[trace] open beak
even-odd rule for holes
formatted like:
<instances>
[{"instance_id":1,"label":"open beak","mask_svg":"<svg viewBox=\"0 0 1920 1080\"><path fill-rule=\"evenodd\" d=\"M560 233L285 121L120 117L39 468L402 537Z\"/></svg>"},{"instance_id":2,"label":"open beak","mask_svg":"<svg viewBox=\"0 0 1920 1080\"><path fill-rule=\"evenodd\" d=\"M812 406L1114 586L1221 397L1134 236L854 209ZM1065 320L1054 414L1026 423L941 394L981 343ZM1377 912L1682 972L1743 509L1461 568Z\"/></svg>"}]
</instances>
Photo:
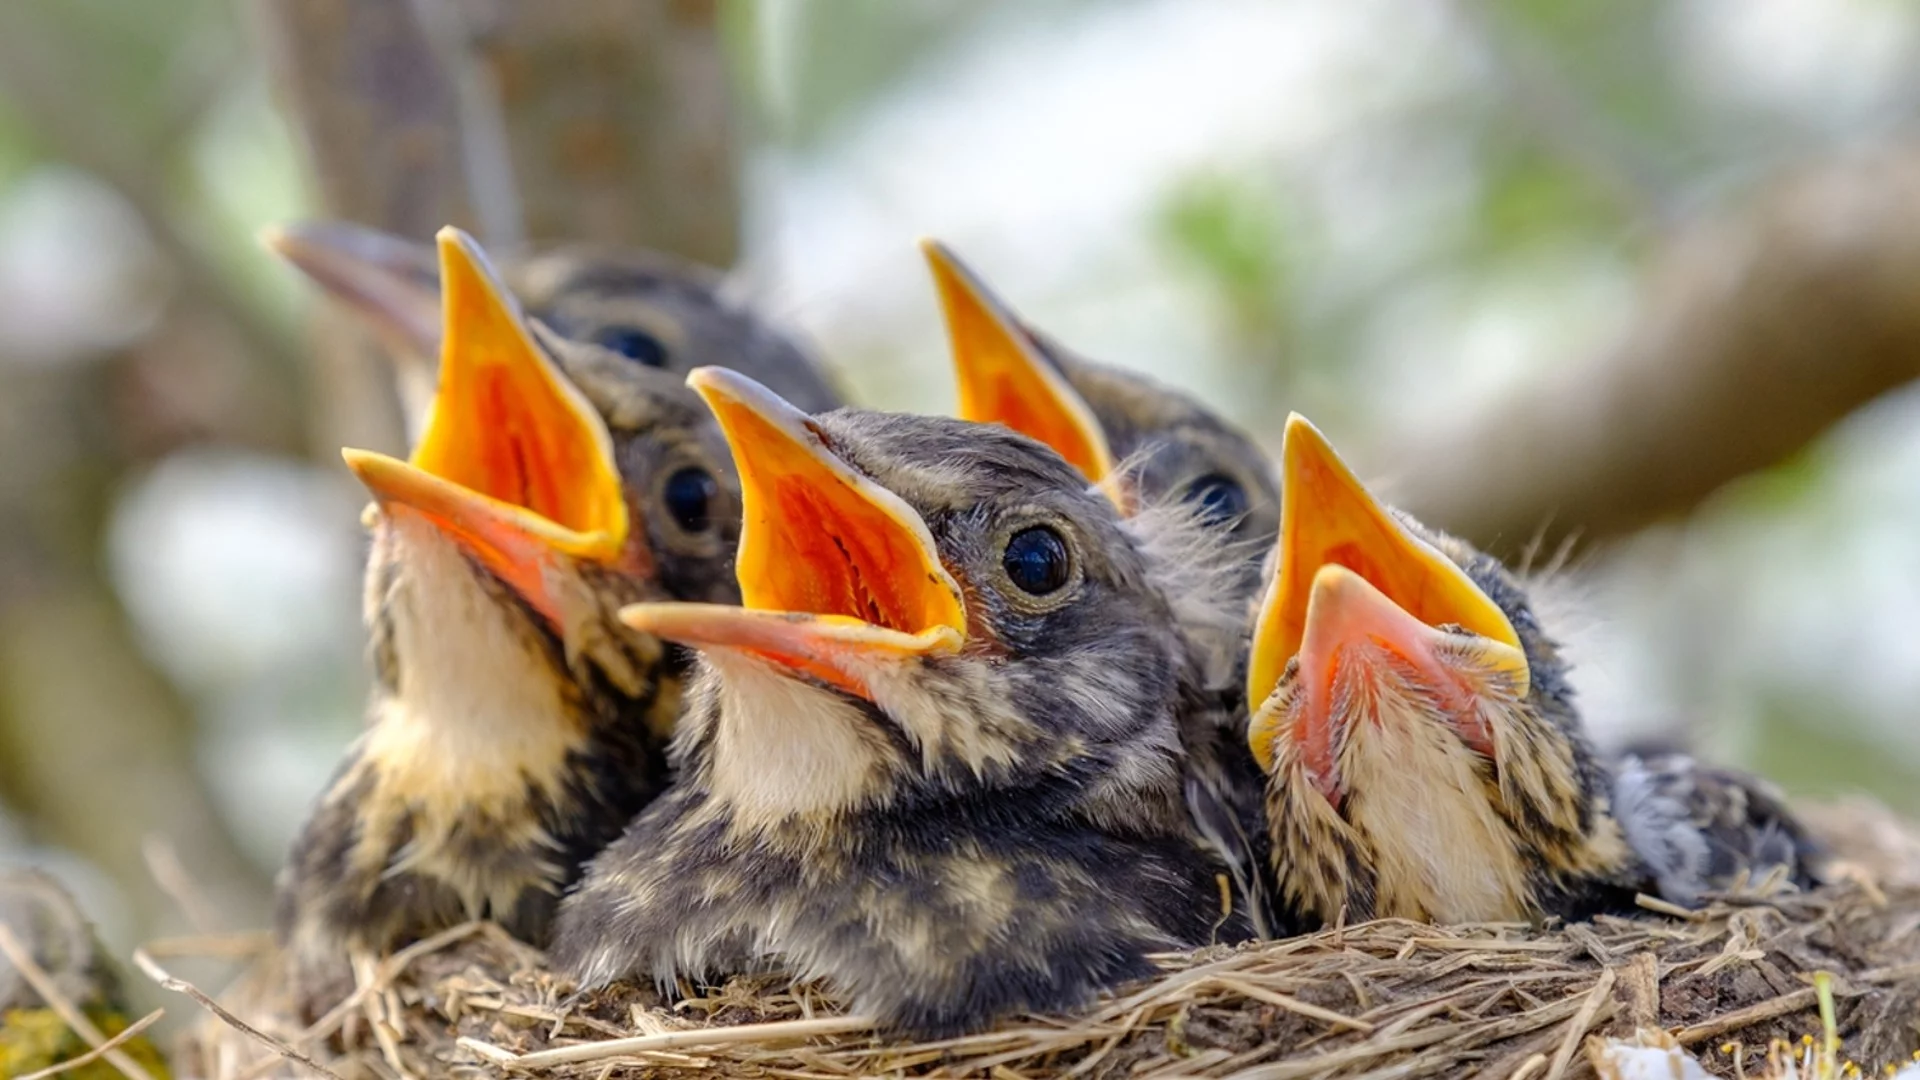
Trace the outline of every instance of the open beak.
<instances>
[{"instance_id":1,"label":"open beak","mask_svg":"<svg viewBox=\"0 0 1920 1080\"><path fill-rule=\"evenodd\" d=\"M308 276L371 325L390 349L428 366L440 351L441 328L440 289L434 251L426 246L377 230L339 221L317 221L265 227L258 236L262 244Z\"/></svg>"},{"instance_id":2,"label":"open beak","mask_svg":"<svg viewBox=\"0 0 1920 1080\"><path fill-rule=\"evenodd\" d=\"M516 305L470 236L449 227L438 234L444 309L439 385L420 440L406 463L368 450L344 450L347 463L384 507L418 512L475 554L495 573L538 606L545 595L543 567L556 556L610 563L622 557L630 527L610 435L598 414L537 345Z\"/></svg>"},{"instance_id":3,"label":"open beak","mask_svg":"<svg viewBox=\"0 0 1920 1080\"><path fill-rule=\"evenodd\" d=\"M1366 491L1316 428L1296 414L1288 420L1282 454L1282 512L1276 573L1261 603L1249 660L1248 701L1256 716L1248 734L1251 748L1262 766L1271 769L1278 728L1288 717L1262 706L1278 687L1290 660L1298 656L1298 690L1307 696L1291 713L1311 765L1317 744L1323 753L1337 723L1332 689L1343 665L1360 656L1351 646L1366 646L1368 656L1391 655L1419 674L1443 712L1465 719L1475 714L1469 691L1453 672L1461 650L1476 650L1478 666L1500 670L1517 696L1525 696L1529 672L1518 635L1507 616L1450 558L1416 535ZM1454 625L1473 633L1473 639L1440 630ZM1484 737L1469 727L1462 737ZM1454 659L1443 663L1442 648Z\"/></svg>"},{"instance_id":4,"label":"open beak","mask_svg":"<svg viewBox=\"0 0 1920 1080\"><path fill-rule=\"evenodd\" d=\"M1066 380L1055 365L1042 355L1015 316L951 250L936 240L924 239L920 244L936 282L948 330L957 382L959 418L973 422L998 423L1049 446L1106 492L1114 480L1115 464L1102 426L1082 396Z\"/></svg>"},{"instance_id":5,"label":"open beak","mask_svg":"<svg viewBox=\"0 0 1920 1080\"><path fill-rule=\"evenodd\" d=\"M690 373L688 383L709 403L730 445L742 484L743 522L736 567L744 606L666 603L631 605L620 614L634 628L698 648L728 648L746 652L862 696L871 697L871 675L905 659L957 651L965 641L967 622L960 586L943 566L925 521L902 499L844 463L806 415L758 383L731 370L705 366Z\"/></svg>"}]
</instances>

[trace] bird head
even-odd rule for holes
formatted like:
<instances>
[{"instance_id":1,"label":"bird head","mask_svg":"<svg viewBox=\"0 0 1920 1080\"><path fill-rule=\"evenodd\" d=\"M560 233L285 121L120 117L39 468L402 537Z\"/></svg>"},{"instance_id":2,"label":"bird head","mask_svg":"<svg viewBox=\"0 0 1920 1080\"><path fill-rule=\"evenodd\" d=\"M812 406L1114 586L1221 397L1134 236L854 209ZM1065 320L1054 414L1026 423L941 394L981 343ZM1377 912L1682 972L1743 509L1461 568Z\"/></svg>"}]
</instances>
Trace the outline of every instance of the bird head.
<instances>
[{"instance_id":1,"label":"bird head","mask_svg":"<svg viewBox=\"0 0 1920 1080\"><path fill-rule=\"evenodd\" d=\"M655 252L577 246L546 251L503 264L504 277L526 313L568 340L597 345L633 364L683 376L694 367L718 363L751 373L808 410L835 408L843 399L811 352L736 301L722 275L706 267ZM441 352L440 279L434 249L400 237L344 222L319 221L270 227L260 237L267 247L302 271L371 326L412 377L423 378L430 394L434 362Z\"/></svg>"},{"instance_id":2,"label":"bird head","mask_svg":"<svg viewBox=\"0 0 1920 1080\"><path fill-rule=\"evenodd\" d=\"M1052 447L1110 496L1126 512L1171 501L1186 505L1202 524L1246 542L1250 567L1278 530L1279 495L1272 472L1257 444L1190 396L1132 373L1085 361L1027 325L949 247L931 239L922 242L946 318L958 390L958 416L978 422L1002 424Z\"/></svg>"},{"instance_id":3,"label":"bird head","mask_svg":"<svg viewBox=\"0 0 1920 1080\"><path fill-rule=\"evenodd\" d=\"M839 810L890 799L921 780L953 791L1063 769L1106 755L1170 745L1175 650L1164 604L1112 509L1056 453L1011 432L951 420L846 410L810 417L744 375L706 367L688 379L712 408L731 446L742 482L743 522L736 567L742 606L642 603L621 613L630 626L698 649L707 661L681 736L709 744L715 790L773 815Z\"/></svg>"},{"instance_id":4,"label":"bird head","mask_svg":"<svg viewBox=\"0 0 1920 1080\"><path fill-rule=\"evenodd\" d=\"M625 602L671 594L729 600L733 590L724 572L738 512L730 464L709 413L676 379L540 332L526 320L477 245L458 229L445 229L438 239L443 320L439 382L417 444L406 461L367 450L345 450L342 456L374 496L375 547L368 602L380 645L380 623L400 617L390 597L397 584L410 588L415 647L398 647L418 668L443 652L457 668L457 650L432 648L431 643L482 635L481 626L519 627L521 610L532 612L532 632L503 628L492 641L474 641L472 655L499 655L491 645L519 639L522 652L540 653L545 636L557 641L566 669L583 676L585 660L630 696L644 692L659 643L638 640L613 614Z\"/></svg>"},{"instance_id":5,"label":"bird head","mask_svg":"<svg viewBox=\"0 0 1920 1080\"><path fill-rule=\"evenodd\" d=\"M731 282L712 269L656 252L573 246L539 253L517 265L512 282L530 312L569 339L597 344L634 362L683 377L697 366L720 365L747 373L799 407L811 412L833 409L845 400L813 354L790 334L744 306Z\"/></svg>"},{"instance_id":6,"label":"bird head","mask_svg":"<svg viewBox=\"0 0 1920 1080\"><path fill-rule=\"evenodd\" d=\"M1294 899L1329 919L1363 892L1371 914L1448 919L1516 918L1538 912L1536 861L1572 873L1608 868L1625 858L1615 830L1595 833L1604 803L1553 645L1539 631L1520 587L1491 559L1378 503L1311 424L1294 415L1286 428L1282 470L1282 516L1272 580L1258 608L1248 662L1249 746L1269 778L1269 816L1279 865Z\"/></svg>"}]
</instances>

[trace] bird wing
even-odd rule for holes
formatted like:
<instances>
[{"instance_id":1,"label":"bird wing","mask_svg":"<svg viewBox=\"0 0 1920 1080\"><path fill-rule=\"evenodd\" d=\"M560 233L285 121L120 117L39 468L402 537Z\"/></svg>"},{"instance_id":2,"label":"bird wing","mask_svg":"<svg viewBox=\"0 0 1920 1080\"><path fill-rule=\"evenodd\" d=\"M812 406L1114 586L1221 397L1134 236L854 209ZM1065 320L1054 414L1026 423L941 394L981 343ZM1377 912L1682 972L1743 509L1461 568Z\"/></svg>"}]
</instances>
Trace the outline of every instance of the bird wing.
<instances>
[{"instance_id":1,"label":"bird wing","mask_svg":"<svg viewBox=\"0 0 1920 1080\"><path fill-rule=\"evenodd\" d=\"M1757 881L1782 866L1795 884L1806 888L1818 881L1824 853L1787 806L1782 794L1758 776L1709 765L1683 752L1644 756L1630 755L1619 762L1614 785L1615 810L1636 853L1646 862L1664 898L1678 903L1695 904L1707 892L1725 890L1746 881Z\"/></svg>"}]
</instances>

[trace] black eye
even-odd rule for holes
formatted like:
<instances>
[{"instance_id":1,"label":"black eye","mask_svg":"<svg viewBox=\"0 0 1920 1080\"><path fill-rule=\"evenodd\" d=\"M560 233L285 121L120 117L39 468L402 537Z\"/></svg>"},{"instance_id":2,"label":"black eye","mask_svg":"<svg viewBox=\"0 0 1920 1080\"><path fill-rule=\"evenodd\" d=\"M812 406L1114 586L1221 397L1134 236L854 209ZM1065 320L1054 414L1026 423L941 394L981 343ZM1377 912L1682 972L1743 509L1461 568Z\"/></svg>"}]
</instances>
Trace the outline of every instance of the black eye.
<instances>
[{"instance_id":1,"label":"black eye","mask_svg":"<svg viewBox=\"0 0 1920 1080\"><path fill-rule=\"evenodd\" d=\"M1017 532L1008 540L1003 556L1003 566L1010 580L1024 592L1038 596L1055 592L1068 582L1071 568L1067 545L1059 533L1049 527L1035 526Z\"/></svg>"},{"instance_id":2,"label":"black eye","mask_svg":"<svg viewBox=\"0 0 1920 1080\"><path fill-rule=\"evenodd\" d=\"M667 350L658 338L643 330L628 326L609 326L601 330L593 336L594 343L625 356L645 366L657 368L665 367L667 362Z\"/></svg>"},{"instance_id":3,"label":"black eye","mask_svg":"<svg viewBox=\"0 0 1920 1080\"><path fill-rule=\"evenodd\" d=\"M1248 509L1248 499L1242 487L1234 480L1222 474L1216 473L1204 476L1190 484L1182 496L1183 500L1195 508L1202 523L1211 526L1221 526L1231 523L1245 514Z\"/></svg>"},{"instance_id":4,"label":"black eye","mask_svg":"<svg viewBox=\"0 0 1920 1080\"><path fill-rule=\"evenodd\" d=\"M664 488L663 497L667 509L681 529L690 533L703 532L711 526L710 502L718 492L718 484L708 472L701 468L688 466L679 470L669 477Z\"/></svg>"}]
</instances>

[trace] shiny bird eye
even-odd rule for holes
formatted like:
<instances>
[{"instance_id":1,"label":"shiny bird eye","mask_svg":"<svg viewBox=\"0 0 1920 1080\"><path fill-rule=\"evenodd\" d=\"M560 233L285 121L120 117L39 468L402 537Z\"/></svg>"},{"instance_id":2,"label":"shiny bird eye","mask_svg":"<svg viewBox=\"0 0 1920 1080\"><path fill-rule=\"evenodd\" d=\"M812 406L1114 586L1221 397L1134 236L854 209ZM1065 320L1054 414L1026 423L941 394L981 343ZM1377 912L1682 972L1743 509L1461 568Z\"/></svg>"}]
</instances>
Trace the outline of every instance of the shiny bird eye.
<instances>
[{"instance_id":1,"label":"shiny bird eye","mask_svg":"<svg viewBox=\"0 0 1920 1080\"><path fill-rule=\"evenodd\" d=\"M1003 556L1003 566L1010 580L1025 593L1038 596L1056 592L1068 582L1071 568L1067 545L1059 533L1050 527L1036 526L1017 531L1008 541Z\"/></svg>"},{"instance_id":2,"label":"shiny bird eye","mask_svg":"<svg viewBox=\"0 0 1920 1080\"><path fill-rule=\"evenodd\" d=\"M647 367L661 368L667 365L667 350L657 337L643 330L628 326L612 326L604 328L593 336L594 343L625 356Z\"/></svg>"},{"instance_id":3,"label":"shiny bird eye","mask_svg":"<svg viewBox=\"0 0 1920 1080\"><path fill-rule=\"evenodd\" d=\"M706 470L690 466L678 470L668 478L663 493L665 505L679 527L689 533L705 532L712 525L710 509L711 501L718 492L718 484Z\"/></svg>"},{"instance_id":4,"label":"shiny bird eye","mask_svg":"<svg viewBox=\"0 0 1920 1080\"><path fill-rule=\"evenodd\" d=\"M1221 526L1230 523L1245 514L1248 509L1248 499L1241 485L1223 474L1215 473L1201 477L1188 486L1182 496L1184 501L1195 508L1202 523L1209 526Z\"/></svg>"}]
</instances>

